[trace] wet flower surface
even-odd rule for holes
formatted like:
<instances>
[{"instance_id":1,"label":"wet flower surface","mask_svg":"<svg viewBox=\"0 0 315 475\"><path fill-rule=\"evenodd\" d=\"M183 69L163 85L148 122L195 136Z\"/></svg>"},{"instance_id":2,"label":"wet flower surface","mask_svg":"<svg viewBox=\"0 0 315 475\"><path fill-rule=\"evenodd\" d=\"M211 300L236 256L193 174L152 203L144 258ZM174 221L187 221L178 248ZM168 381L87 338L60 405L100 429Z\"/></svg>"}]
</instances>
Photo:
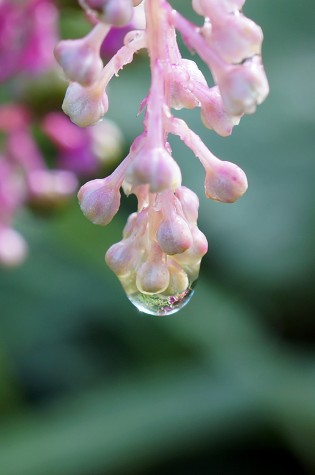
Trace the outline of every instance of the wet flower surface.
<instances>
[{"instance_id":1,"label":"wet flower surface","mask_svg":"<svg viewBox=\"0 0 315 475\"><path fill-rule=\"evenodd\" d=\"M4 66L0 78L4 83L12 78L19 85L20 78L38 77L46 71L60 72L68 84L62 105L63 112L49 109L37 115L26 101L20 100L0 107L0 130L3 137L2 155L0 163L0 252L0 261L4 266L20 264L27 254L27 245L18 232L13 229L15 217L24 206L41 209L59 206L76 192L81 178L97 176L80 187L78 198L83 213L92 223L105 226L110 223L119 210L122 193L136 195L138 207L128 220L120 242L110 247L105 258L108 265L116 274L132 303L148 314L165 315L176 312L189 300L198 277L201 260L208 248L207 240L197 225L199 201L196 194L184 186L181 170L171 148L168 136L177 135L199 160L205 171L204 189L207 197L225 203L234 203L245 193L248 185L246 176L241 168L227 160L222 161L212 153L200 138L174 111L198 108L204 125L223 137L229 136L244 114L251 114L266 97L269 89L261 58L262 30L241 11L244 1L194 0L190 6L201 18L201 27L191 23L166 0L82 0L78 2L92 26L91 32L81 38L58 41L58 10L52 0L29 0L22 3L3 1L0 6L0 20L3 34L0 43L0 59ZM140 111L144 113L143 130L134 140L126 157L112 173L104 178L99 178L98 169L119 147L121 137L118 128L104 117L111 106L109 82L142 51L148 51L151 81L148 93L141 102ZM193 60L183 57L177 42L178 32L188 48L199 56L209 68L214 85L208 86L208 80ZM54 164L48 164L34 134L34 125L54 149ZM6 42L11 42L14 54L7 58Z\"/></svg>"},{"instance_id":2,"label":"wet flower surface","mask_svg":"<svg viewBox=\"0 0 315 475\"><path fill-rule=\"evenodd\" d=\"M110 80L119 70L132 61L136 52L147 48L150 61L151 86L140 107L145 108L142 132L134 141L127 156L115 171L105 179L92 181L81 187L78 197L83 212L93 223L107 225L118 211L120 200L120 187L127 195L134 194L138 201L138 208L128 221L121 242L112 246L106 253L106 262L119 278L131 302L142 311L154 315L166 315L176 312L190 299L198 276L202 257L207 251L207 240L197 226L198 208L198 197L182 185L182 175L168 141L169 134L177 135L200 161L205 170L205 194L211 199L227 203L236 202L247 190L247 176L236 164L216 158L183 120L173 116L172 109L200 107L203 124L223 136L229 136L244 114L252 113L268 94L268 84L260 58L263 35L260 28L240 12L245 1L194 0L191 7L205 20L201 27L190 22L178 12L165 0L150 0L140 1L82 0L80 4L95 23L93 30L84 39L63 41L55 50L56 57L70 82L62 108L70 117L72 121L80 126L89 126L102 119L110 105L106 89ZM100 71L100 45L110 33L110 26L125 28L131 24L135 16L142 17L142 28L128 31L123 45ZM210 87L195 62L182 57L177 42L178 31L189 49L197 53L210 69L215 85Z\"/></svg>"}]
</instances>

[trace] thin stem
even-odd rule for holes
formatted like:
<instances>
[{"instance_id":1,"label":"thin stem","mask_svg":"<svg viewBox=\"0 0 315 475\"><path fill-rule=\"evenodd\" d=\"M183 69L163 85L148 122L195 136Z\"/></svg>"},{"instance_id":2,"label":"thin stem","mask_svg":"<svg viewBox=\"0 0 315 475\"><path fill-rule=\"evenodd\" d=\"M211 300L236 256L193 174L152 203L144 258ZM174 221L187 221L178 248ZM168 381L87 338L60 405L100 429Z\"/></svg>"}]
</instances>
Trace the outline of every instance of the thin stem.
<instances>
[{"instance_id":1,"label":"thin stem","mask_svg":"<svg viewBox=\"0 0 315 475\"><path fill-rule=\"evenodd\" d=\"M198 135L192 131L182 119L172 117L167 119L167 128L169 132L180 137L180 138L192 151L199 160L205 169L209 169L209 166L213 168L221 161L213 154L210 151L202 141Z\"/></svg>"},{"instance_id":2,"label":"thin stem","mask_svg":"<svg viewBox=\"0 0 315 475\"><path fill-rule=\"evenodd\" d=\"M87 44L99 50L103 42L110 30L111 29L111 25L105 24L101 22L99 22L86 36L84 39L86 43Z\"/></svg>"},{"instance_id":3,"label":"thin stem","mask_svg":"<svg viewBox=\"0 0 315 475\"><path fill-rule=\"evenodd\" d=\"M153 146L160 147L165 140L163 121L163 109L166 99L166 88L164 74L165 65L168 58L166 39L165 35L168 28L167 21L167 17L165 8L166 0L147 0L145 7L146 9L148 44L148 49L150 60L151 77L152 81L147 103L147 111L145 119L145 123L150 141Z\"/></svg>"},{"instance_id":4,"label":"thin stem","mask_svg":"<svg viewBox=\"0 0 315 475\"><path fill-rule=\"evenodd\" d=\"M176 30L174 26L174 22L172 17L170 17L169 22L170 23L167 32L167 38L168 54L170 61L170 63L175 65L179 64L182 58L182 57L179 50L176 37Z\"/></svg>"},{"instance_id":5,"label":"thin stem","mask_svg":"<svg viewBox=\"0 0 315 475\"><path fill-rule=\"evenodd\" d=\"M218 78L222 70L231 67L227 63L223 61L215 51L208 44L200 33L200 28L195 26L195 25L187 20L179 13L175 10L169 10L169 14L171 14L174 21L175 27L179 30L186 45L191 49L195 50L201 58L209 67L213 72L216 79Z\"/></svg>"},{"instance_id":6,"label":"thin stem","mask_svg":"<svg viewBox=\"0 0 315 475\"><path fill-rule=\"evenodd\" d=\"M119 49L117 52L106 65L103 70L100 81L100 87L106 87L113 76L118 74L119 70L123 68L126 65L132 62L134 54L140 50L147 47L146 36L145 31L140 30L135 33L133 39Z\"/></svg>"},{"instance_id":7,"label":"thin stem","mask_svg":"<svg viewBox=\"0 0 315 475\"><path fill-rule=\"evenodd\" d=\"M112 173L110 176L115 182L119 188L124 180L127 170L133 159L133 154L129 153L125 158L116 168Z\"/></svg>"}]
</instances>

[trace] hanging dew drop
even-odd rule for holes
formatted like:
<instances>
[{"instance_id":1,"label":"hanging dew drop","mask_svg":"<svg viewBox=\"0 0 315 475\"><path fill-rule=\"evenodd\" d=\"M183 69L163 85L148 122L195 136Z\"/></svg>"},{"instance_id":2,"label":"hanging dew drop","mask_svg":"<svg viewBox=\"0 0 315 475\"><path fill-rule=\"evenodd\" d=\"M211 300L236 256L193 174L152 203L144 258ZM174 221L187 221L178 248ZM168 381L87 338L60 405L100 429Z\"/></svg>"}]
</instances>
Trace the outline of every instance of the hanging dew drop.
<instances>
[{"instance_id":1,"label":"hanging dew drop","mask_svg":"<svg viewBox=\"0 0 315 475\"><path fill-rule=\"evenodd\" d=\"M189 302L193 295L195 286L199 275L200 261L192 265L181 266L173 259L168 259L169 282L167 287L164 291L157 292L146 290L140 285L145 281L137 279L137 274L139 278L139 270L143 271L142 265L137 269L131 269L123 275L121 274L119 278L129 300L139 311L152 316L166 316L174 314L183 308ZM159 273L154 276L156 282L161 283L163 279L159 279ZM146 289L150 289L150 280L146 280Z\"/></svg>"},{"instance_id":2,"label":"hanging dew drop","mask_svg":"<svg viewBox=\"0 0 315 475\"><path fill-rule=\"evenodd\" d=\"M162 293L156 294L146 294L139 291L129 294L127 292L127 296L131 303L140 311L147 314L155 316L166 316L174 314L183 308L190 300L194 292L195 281L194 284L178 294L168 295Z\"/></svg>"}]
</instances>

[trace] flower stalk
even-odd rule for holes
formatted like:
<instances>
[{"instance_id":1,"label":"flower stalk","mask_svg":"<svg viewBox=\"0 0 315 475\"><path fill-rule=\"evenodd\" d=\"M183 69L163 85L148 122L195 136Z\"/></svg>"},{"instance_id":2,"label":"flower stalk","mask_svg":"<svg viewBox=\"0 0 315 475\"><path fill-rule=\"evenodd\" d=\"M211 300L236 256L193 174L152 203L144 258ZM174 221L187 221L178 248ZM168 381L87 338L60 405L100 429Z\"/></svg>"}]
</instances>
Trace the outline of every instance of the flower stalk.
<instances>
[{"instance_id":1,"label":"flower stalk","mask_svg":"<svg viewBox=\"0 0 315 475\"><path fill-rule=\"evenodd\" d=\"M107 109L104 100L108 83L119 70L133 60L136 52L146 47L149 56L151 76L151 86L141 105L145 110L142 133L135 139L126 158L112 175L104 179L89 182L82 187L78 195L82 211L92 222L105 225L113 218L119 207L121 186L126 195L133 194L138 198L138 210L129 217L120 243L115 244L107 251L105 260L120 280L131 302L140 310L153 315L166 315L174 313L189 301L197 279L201 260L208 247L206 238L197 226L199 200L197 196L182 184L180 168L174 159L168 139L170 134L178 136L200 161L205 170L205 195L211 199L227 203L236 202L247 190L247 176L236 164L218 159L183 120L173 115L173 110L200 107L203 124L222 136L230 135L244 114L252 113L268 94L269 88L261 60L262 31L256 24L244 16L241 10L245 0L192 0L192 7L196 13L204 17L204 24L200 27L190 22L174 9L167 0L122 0L115 4L115 18L127 18L131 9L133 13L141 11L145 19L143 29L126 34L124 45L103 68L97 80L90 86L78 85L79 81L70 83L63 107L73 121L82 126L89 125L102 118ZM113 13L114 0L80 0L81 5L99 21L108 24ZM182 57L177 41L176 31L180 32L186 45L198 54L210 69L215 85L210 87L195 62ZM75 88L75 102L70 96Z\"/></svg>"}]
</instances>

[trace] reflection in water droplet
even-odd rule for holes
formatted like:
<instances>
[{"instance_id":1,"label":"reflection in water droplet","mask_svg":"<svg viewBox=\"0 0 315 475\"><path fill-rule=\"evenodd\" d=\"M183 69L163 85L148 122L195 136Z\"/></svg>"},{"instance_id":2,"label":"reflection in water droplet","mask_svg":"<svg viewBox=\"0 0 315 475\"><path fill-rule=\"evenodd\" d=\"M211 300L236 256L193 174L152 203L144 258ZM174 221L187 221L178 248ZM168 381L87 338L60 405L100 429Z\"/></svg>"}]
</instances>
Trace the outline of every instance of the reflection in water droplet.
<instances>
[{"instance_id":1,"label":"reflection in water droplet","mask_svg":"<svg viewBox=\"0 0 315 475\"><path fill-rule=\"evenodd\" d=\"M196 282L194 282L193 286L189 286L186 290L180 293L173 295L166 295L162 293L160 294L150 295L142 293L139 291L127 295L130 301L142 312L150 315L159 316L164 316L173 314L177 312L187 304L190 300L194 292L193 288Z\"/></svg>"},{"instance_id":2,"label":"reflection in water droplet","mask_svg":"<svg viewBox=\"0 0 315 475\"><path fill-rule=\"evenodd\" d=\"M170 272L170 281L167 289L159 293L153 294L141 292L137 286L137 274L134 268L128 273L119 276L120 281L130 302L140 311L147 314L155 316L165 316L173 314L182 309L190 300L193 295L195 286L199 275L200 261L190 265L181 266L175 261L168 259L168 268Z\"/></svg>"}]
</instances>

